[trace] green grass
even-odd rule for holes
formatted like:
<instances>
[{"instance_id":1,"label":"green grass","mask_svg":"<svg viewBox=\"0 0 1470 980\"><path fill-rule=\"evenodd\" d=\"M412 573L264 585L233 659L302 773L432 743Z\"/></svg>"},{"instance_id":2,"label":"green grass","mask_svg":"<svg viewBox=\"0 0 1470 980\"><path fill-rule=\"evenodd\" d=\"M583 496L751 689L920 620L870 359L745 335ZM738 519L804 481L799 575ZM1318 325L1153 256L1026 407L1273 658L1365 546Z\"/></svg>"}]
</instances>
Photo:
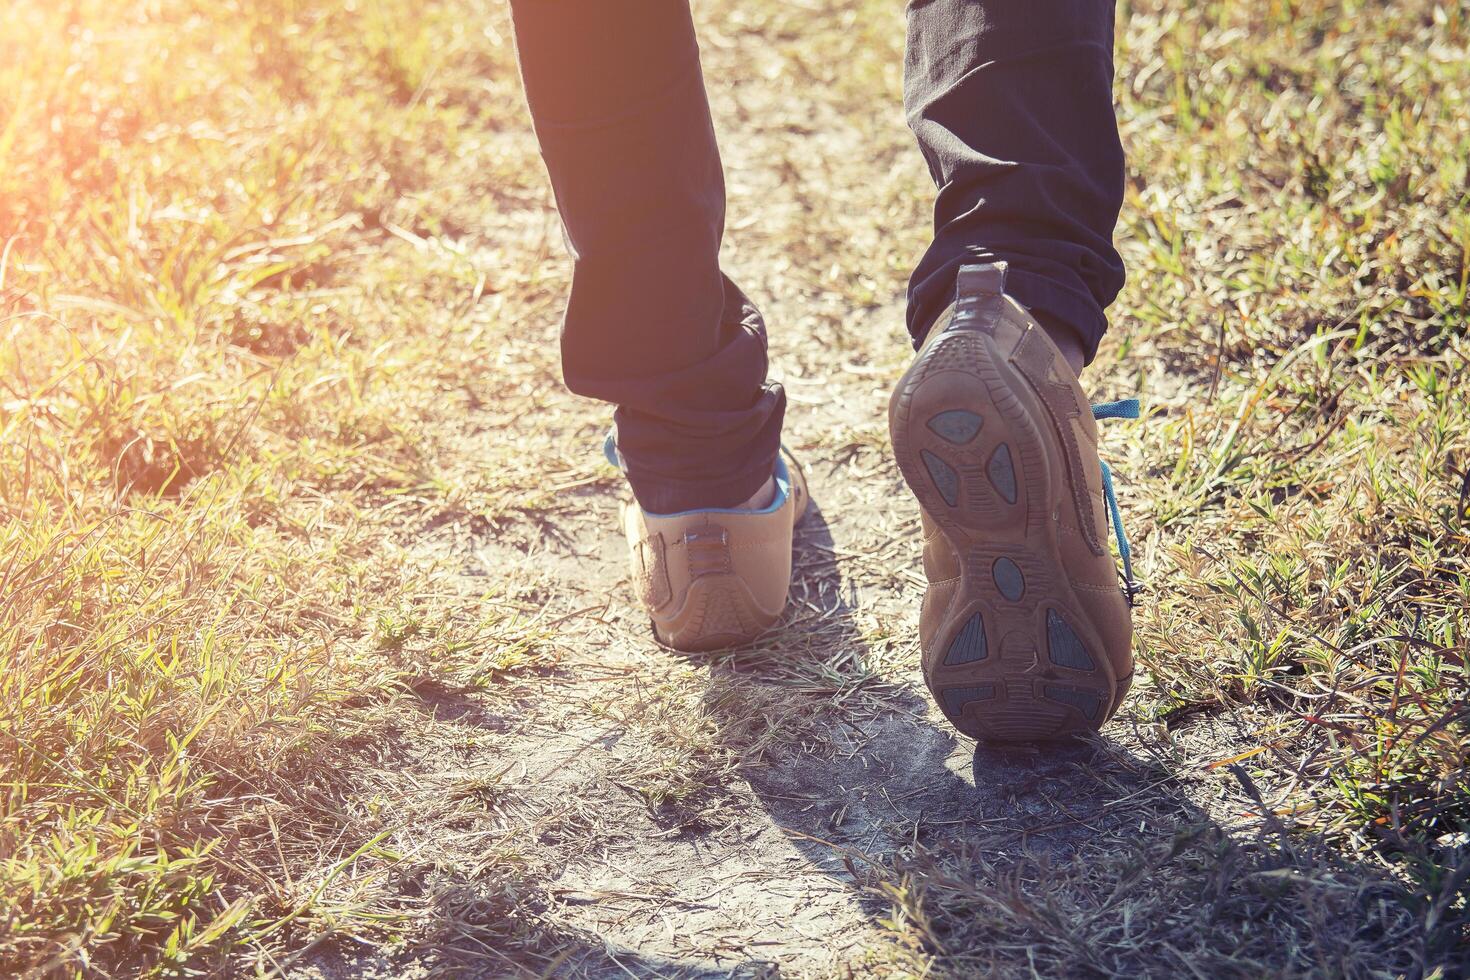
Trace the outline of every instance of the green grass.
<instances>
[{"instance_id":1,"label":"green grass","mask_svg":"<svg viewBox=\"0 0 1470 980\"><path fill-rule=\"evenodd\" d=\"M463 0L13 1L0 60L0 964L39 976L281 972L335 943L388 956L478 944L494 968L553 974L585 939L560 918L546 886L575 849L618 839L592 812L500 782L517 755L496 735L472 746L494 771L456 782L452 807L538 806L534 833L497 836L460 869L413 831L438 819L358 781L442 689L513 718L546 695L568 650L536 576L457 577L461 554L416 545L436 527L464 527L481 541L547 542L617 486L587 452L602 418L558 403L553 332L566 272L519 93L506 14ZM1260 0L1189 4L1153 0L1120 4L1117 99L1131 173L1118 239L1131 270L1108 344L1086 381L1109 395L1142 391L1148 417L1107 437L1147 590L1137 615L1140 674L1128 720L1177 780L1198 779L1270 842L1251 844L1198 828L1065 874L1002 865L962 842L918 843L853 869L886 937L864 952L866 968L898 975L1203 970L1209 975L1454 975L1470 922L1470 513L1470 20L1456 4ZM903 345L854 324L895 299L926 232L928 193L896 118L901 21L890 3L717 3L701 14L733 187L732 238L738 272L844 364L896 373ZM874 611L857 632L871 659L805 665L757 651L701 698L702 669L679 664L606 700L591 720L636 742L606 779L680 825L720 825L721 789L784 745L822 742L821 721L888 711L914 663L904 626ZM813 460L880 483L887 436L864 414L805 443ZM772 87L788 78L829 113L805 141L784 128ZM789 156L746 162L728 135L748 129ZM835 118L862 140L865 156L822 155ZM1214 919L1164 914L1215 888ZM1229 722L1230 738L1190 737L1199 720ZM777 671L775 687L750 683L745 668Z\"/></svg>"},{"instance_id":2,"label":"green grass","mask_svg":"<svg viewBox=\"0 0 1470 980\"><path fill-rule=\"evenodd\" d=\"M1131 34L1169 28L1174 44L1125 92L1121 111L1142 183L1124 219L1136 275L1121 308L1155 330L1129 345L1131 359L1168 358L1171 378L1190 394L1149 426L1130 460L1153 510L1146 571L1156 584L1141 652L1155 683L1176 707L1270 705L1277 709L1253 764L1291 767L1317 790L1308 822L1336 832L1375 824L1419 840L1458 835L1464 818L1467 610L1470 606L1466 516L1458 496L1470 458L1466 286L1470 273L1467 95L1464 81L1465 22L1447 7L1291 4L1184 19L1135 14ZM1234 33L1260 26L1260 40L1242 45ZM1408 805L1443 791L1445 807Z\"/></svg>"},{"instance_id":3,"label":"green grass","mask_svg":"<svg viewBox=\"0 0 1470 980\"><path fill-rule=\"evenodd\" d=\"M404 618L434 592L433 566L395 546L390 502L412 493L450 494L424 471L420 420L445 397L491 396L443 346L455 315L485 284L462 255L408 243L448 219L420 217L416 198L467 173L449 174L470 109L453 107L455 93L414 96L437 69L477 57L464 43L427 50L434 31L454 31L455 9L372 4L368 13L286 0L240 4L17 3L5 45L0 130L0 239L6 243L0 381L0 650L4 650L0 808L0 961L46 972L164 972L245 947L270 951L299 945L308 922L393 924L338 892L345 879L378 877L397 860L375 828L315 792L338 747L373 731L373 710L424 670L399 652L410 633L438 645L441 666L477 684L481 645L523 650L536 636L501 609L436 611L424 621ZM332 829L300 821L306 806L321 807ZM297 853L305 880L281 880Z\"/></svg>"}]
</instances>

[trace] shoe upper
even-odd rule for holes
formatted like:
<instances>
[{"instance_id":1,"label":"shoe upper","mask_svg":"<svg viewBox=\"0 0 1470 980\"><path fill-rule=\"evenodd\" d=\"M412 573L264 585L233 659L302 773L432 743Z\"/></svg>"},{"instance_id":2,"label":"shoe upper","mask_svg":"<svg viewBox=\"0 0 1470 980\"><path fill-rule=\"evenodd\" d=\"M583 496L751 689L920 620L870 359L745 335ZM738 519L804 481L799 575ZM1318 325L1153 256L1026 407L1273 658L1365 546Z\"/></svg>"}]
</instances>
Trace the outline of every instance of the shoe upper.
<instances>
[{"instance_id":1,"label":"shoe upper","mask_svg":"<svg viewBox=\"0 0 1470 980\"><path fill-rule=\"evenodd\" d=\"M807 508L808 494L802 471L784 450L776 471L777 497L770 506L758 511L716 509L668 515L647 514L633 502L624 506L624 525L630 551L632 579L637 596L649 615L658 640L681 650L709 650L748 642L779 619L785 607L791 578L794 527Z\"/></svg>"}]
</instances>

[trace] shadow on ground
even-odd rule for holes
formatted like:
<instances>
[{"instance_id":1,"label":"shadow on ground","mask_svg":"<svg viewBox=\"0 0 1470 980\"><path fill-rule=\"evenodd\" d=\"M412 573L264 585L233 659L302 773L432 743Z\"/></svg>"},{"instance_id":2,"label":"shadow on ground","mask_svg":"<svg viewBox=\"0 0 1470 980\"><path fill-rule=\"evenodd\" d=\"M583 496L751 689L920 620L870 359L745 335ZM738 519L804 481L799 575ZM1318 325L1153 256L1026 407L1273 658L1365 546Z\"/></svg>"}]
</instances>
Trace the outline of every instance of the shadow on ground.
<instances>
[{"instance_id":1,"label":"shadow on ground","mask_svg":"<svg viewBox=\"0 0 1470 980\"><path fill-rule=\"evenodd\" d=\"M1362 963L1392 964L1409 977L1453 953L1427 944L1426 910L1404 905L1409 893L1378 870L1344 863L1310 841L1289 838L1273 820L1244 818L1228 830L1192 799L1188 783L1168 764L1169 754L1142 737L1079 739L1045 748L973 746L935 724L927 700L911 688L885 691L884 709L854 720L846 706L813 696L826 739L775 742L742 770L756 799L814 867L849 889L858 908L892 939L893 966L951 975L1158 976L1357 975ZM763 661L810 657L852 675L864 675L867 644L844 590L830 530L817 510L801 530L793 596L799 610ZM713 662L709 684L717 710L741 702L724 694L732 686L790 685L734 656ZM737 710L732 728L744 737L749 723Z\"/></svg>"}]
</instances>

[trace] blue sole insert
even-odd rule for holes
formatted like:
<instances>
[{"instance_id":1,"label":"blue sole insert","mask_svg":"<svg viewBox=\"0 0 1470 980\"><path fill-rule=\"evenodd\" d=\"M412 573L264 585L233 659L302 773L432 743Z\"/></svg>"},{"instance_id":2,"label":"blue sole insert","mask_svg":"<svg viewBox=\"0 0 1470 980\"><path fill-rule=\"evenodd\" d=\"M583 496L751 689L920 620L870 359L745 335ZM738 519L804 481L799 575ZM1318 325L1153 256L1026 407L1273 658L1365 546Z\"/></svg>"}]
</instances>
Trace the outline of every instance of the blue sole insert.
<instances>
[{"instance_id":1,"label":"blue sole insert","mask_svg":"<svg viewBox=\"0 0 1470 980\"><path fill-rule=\"evenodd\" d=\"M941 438L955 445L962 445L972 440L979 432L983 423L982 417L976 413L960 409L941 412L928 420L927 427Z\"/></svg>"},{"instance_id":2,"label":"blue sole insert","mask_svg":"<svg viewBox=\"0 0 1470 980\"><path fill-rule=\"evenodd\" d=\"M987 477L998 494L1010 504L1015 504L1018 498L1016 477L1012 458L1008 445L1003 442L993 453L987 465Z\"/></svg>"},{"instance_id":3,"label":"blue sole insert","mask_svg":"<svg viewBox=\"0 0 1470 980\"><path fill-rule=\"evenodd\" d=\"M1072 669L1091 671L1096 669L1096 664L1085 646L1065 620L1054 610L1048 610L1047 619L1047 635L1049 660L1056 665Z\"/></svg>"},{"instance_id":4,"label":"blue sole insert","mask_svg":"<svg viewBox=\"0 0 1470 980\"><path fill-rule=\"evenodd\" d=\"M941 693L946 713L952 716L960 714L966 706L977 701L981 701L993 699L995 695L995 687L992 683L973 686L944 688Z\"/></svg>"},{"instance_id":5,"label":"blue sole insert","mask_svg":"<svg viewBox=\"0 0 1470 980\"><path fill-rule=\"evenodd\" d=\"M956 666L983 660L989 655L981 613L975 612L969 619L964 626L952 639L944 660L945 666Z\"/></svg>"},{"instance_id":6,"label":"blue sole insert","mask_svg":"<svg viewBox=\"0 0 1470 980\"><path fill-rule=\"evenodd\" d=\"M921 450L920 455L937 490L949 506L956 506L958 501L959 481L956 471L937 456L926 450Z\"/></svg>"},{"instance_id":7,"label":"blue sole insert","mask_svg":"<svg viewBox=\"0 0 1470 980\"><path fill-rule=\"evenodd\" d=\"M1013 602L1017 601L1024 595L1025 587L1024 577L1019 567L1010 558L1002 557L995 561L992 567L992 575L995 586L1002 596L1009 601Z\"/></svg>"}]
</instances>

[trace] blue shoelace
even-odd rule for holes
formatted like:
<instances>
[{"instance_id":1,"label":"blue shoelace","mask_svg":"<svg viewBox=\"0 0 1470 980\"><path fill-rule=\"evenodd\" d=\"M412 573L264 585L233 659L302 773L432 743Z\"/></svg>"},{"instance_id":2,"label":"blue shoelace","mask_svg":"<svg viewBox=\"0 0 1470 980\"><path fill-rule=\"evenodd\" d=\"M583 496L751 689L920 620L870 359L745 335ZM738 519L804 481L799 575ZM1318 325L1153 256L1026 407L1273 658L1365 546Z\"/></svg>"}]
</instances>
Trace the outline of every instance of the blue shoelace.
<instances>
[{"instance_id":1,"label":"blue shoelace","mask_svg":"<svg viewBox=\"0 0 1470 980\"><path fill-rule=\"evenodd\" d=\"M1101 464L1102 484L1109 517L1123 565L1125 594L1129 605L1133 605L1136 590L1131 561L1131 549L1123 526L1121 512L1117 502L1111 470L1104 460ZM1119 419L1136 419L1140 417L1140 402L1136 399L1126 399L1096 404L1092 406L1094 420Z\"/></svg>"}]
</instances>

